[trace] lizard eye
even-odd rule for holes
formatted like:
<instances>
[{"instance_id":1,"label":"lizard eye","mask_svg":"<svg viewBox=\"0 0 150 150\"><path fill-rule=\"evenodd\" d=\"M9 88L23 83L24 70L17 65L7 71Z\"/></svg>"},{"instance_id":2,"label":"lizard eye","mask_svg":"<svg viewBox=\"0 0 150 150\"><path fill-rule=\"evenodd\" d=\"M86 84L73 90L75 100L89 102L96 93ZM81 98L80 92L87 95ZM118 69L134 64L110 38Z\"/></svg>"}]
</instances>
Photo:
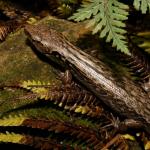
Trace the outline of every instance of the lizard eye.
<instances>
[{"instance_id":1,"label":"lizard eye","mask_svg":"<svg viewBox=\"0 0 150 150\"><path fill-rule=\"evenodd\" d=\"M47 46L50 44L46 41L41 41L42 45Z\"/></svg>"},{"instance_id":2,"label":"lizard eye","mask_svg":"<svg viewBox=\"0 0 150 150\"><path fill-rule=\"evenodd\" d=\"M40 42L41 40L42 39L38 36L34 36L33 40L34 38L34 41L36 41Z\"/></svg>"}]
</instances>

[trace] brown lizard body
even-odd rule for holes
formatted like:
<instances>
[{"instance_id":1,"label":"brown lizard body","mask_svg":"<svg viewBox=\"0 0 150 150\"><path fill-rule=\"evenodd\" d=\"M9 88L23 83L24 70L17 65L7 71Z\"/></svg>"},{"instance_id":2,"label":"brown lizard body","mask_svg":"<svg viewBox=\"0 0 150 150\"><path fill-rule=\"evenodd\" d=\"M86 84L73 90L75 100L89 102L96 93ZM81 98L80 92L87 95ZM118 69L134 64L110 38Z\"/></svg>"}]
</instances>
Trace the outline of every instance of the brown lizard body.
<instances>
[{"instance_id":1,"label":"brown lizard body","mask_svg":"<svg viewBox=\"0 0 150 150\"><path fill-rule=\"evenodd\" d=\"M117 81L114 77L110 68L100 60L93 57L84 52L77 47L72 44L61 34L54 30L42 25L35 26L31 25L27 25L25 29L26 34L27 34L35 47L42 53L48 55L60 55L62 59L69 65L74 76L84 85L90 90L108 106L113 110L117 112L121 115L127 117L125 118L134 119L145 123L147 130L150 126L150 100L148 94L139 86L135 84L132 80L125 77L122 78L122 81Z\"/></svg>"}]
</instances>

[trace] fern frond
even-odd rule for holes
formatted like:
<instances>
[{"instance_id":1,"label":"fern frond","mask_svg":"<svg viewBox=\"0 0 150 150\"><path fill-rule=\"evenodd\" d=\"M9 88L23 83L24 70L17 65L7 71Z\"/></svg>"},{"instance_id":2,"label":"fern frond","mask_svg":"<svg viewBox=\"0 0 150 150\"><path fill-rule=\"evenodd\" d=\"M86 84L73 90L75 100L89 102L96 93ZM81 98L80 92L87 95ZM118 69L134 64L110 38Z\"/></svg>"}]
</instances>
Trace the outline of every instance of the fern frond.
<instances>
[{"instance_id":1,"label":"fern frond","mask_svg":"<svg viewBox=\"0 0 150 150\"><path fill-rule=\"evenodd\" d=\"M12 32L19 26L17 22L15 21L8 21L6 22L0 22L0 41L4 41L8 34Z\"/></svg>"},{"instance_id":2,"label":"fern frond","mask_svg":"<svg viewBox=\"0 0 150 150\"><path fill-rule=\"evenodd\" d=\"M135 141L135 137L134 137L131 135L127 134L123 135L122 134L118 134L110 140L102 149L119 149L126 150L130 149L129 146L130 148L130 143L129 145L128 141L132 142L130 141Z\"/></svg>"},{"instance_id":3,"label":"fern frond","mask_svg":"<svg viewBox=\"0 0 150 150\"><path fill-rule=\"evenodd\" d=\"M55 133L61 133L72 136L72 138L76 138L81 141L83 140L89 145L96 146L100 145L101 141L99 140L99 136L97 135L97 131L92 129L92 128L87 127L75 124L76 123L66 122L62 120L50 119L44 119L36 118L36 119L24 117L18 116L20 117L15 116L14 119L11 115L9 118L0 119L0 126L21 126L28 127L36 129L46 130L48 131L52 131Z\"/></svg>"},{"instance_id":4,"label":"fern frond","mask_svg":"<svg viewBox=\"0 0 150 150\"><path fill-rule=\"evenodd\" d=\"M66 17L68 17L73 11L72 7L66 4L64 4L60 6L57 8L57 14L59 14L59 16Z\"/></svg>"},{"instance_id":5,"label":"fern frond","mask_svg":"<svg viewBox=\"0 0 150 150\"><path fill-rule=\"evenodd\" d=\"M39 98L44 99L42 98L49 99L45 97L47 96L49 90L47 89L50 88L48 89L52 88L54 85L54 83L50 83L50 82L47 83L39 81L32 80L34 81L27 80L29 81L23 81L21 85L20 83L20 87L24 88L31 91L36 94L38 94ZM58 86L59 88L59 85Z\"/></svg>"},{"instance_id":6,"label":"fern frond","mask_svg":"<svg viewBox=\"0 0 150 150\"><path fill-rule=\"evenodd\" d=\"M124 21L128 19L128 6L115 0L94 0L90 2L92 3L82 5L83 8L77 10L79 11L76 13L71 17L68 19L73 19L76 21L83 21L83 20L92 18L94 18L90 20L87 27L94 26L93 33L94 34L98 32L100 32L100 37L102 38L106 37L106 42L108 42L112 41L112 45L116 47L119 50L127 54L131 54L130 53L128 49L126 36L125 38L124 34L126 33L126 30L123 28L126 26L124 22Z\"/></svg>"},{"instance_id":7,"label":"fern frond","mask_svg":"<svg viewBox=\"0 0 150 150\"><path fill-rule=\"evenodd\" d=\"M21 125L24 121L25 120L28 118L22 115L16 116L17 115L13 116L9 115L8 117L4 117L3 119L0 119L0 126L17 126Z\"/></svg>"},{"instance_id":8,"label":"fern frond","mask_svg":"<svg viewBox=\"0 0 150 150\"><path fill-rule=\"evenodd\" d=\"M150 54L150 41L144 41L143 43L139 45L141 48L146 49L144 50Z\"/></svg>"},{"instance_id":9,"label":"fern frond","mask_svg":"<svg viewBox=\"0 0 150 150\"><path fill-rule=\"evenodd\" d=\"M53 149L74 149L72 150L77 149L73 147L72 147L71 143L70 145L67 144L66 146L64 143L60 144L60 142L50 138L46 138L40 137L21 134L17 134L12 132L10 134L8 131L5 133L0 133L0 142L6 143L10 143L19 144L30 146L37 149L46 149L44 150ZM81 149L81 147L79 148L78 146L76 147L80 149Z\"/></svg>"},{"instance_id":10,"label":"fern frond","mask_svg":"<svg viewBox=\"0 0 150 150\"><path fill-rule=\"evenodd\" d=\"M60 85L56 87L53 86L49 83L46 84L46 83L39 81L31 81L27 80L29 81L22 81L24 82L20 85L24 88L30 90L34 93L37 94L38 98L49 101L52 101L55 105L56 103L59 107L63 107L66 110L72 111L78 113L85 114L91 117L100 117L103 110L100 106L99 103L95 97L89 92L80 88L76 84L64 85Z\"/></svg>"},{"instance_id":11,"label":"fern frond","mask_svg":"<svg viewBox=\"0 0 150 150\"><path fill-rule=\"evenodd\" d=\"M22 84L19 85L24 88L29 90L33 90L34 92L34 89L41 87L50 86L48 87L53 86L53 84L49 82L48 83L39 81L31 80L33 81L27 80L29 81L23 81Z\"/></svg>"},{"instance_id":12,"label":"fern frond","mask_svg":"<svg viewBox=\"0 0 150 150\"><path fill-rule=\"evenodd\" d=\"M14 143L20 143L21 140L23 136L20 134L18 134L6 132L7 133L0 133L0 142L6 142L9 143L7 142Z\"/></svg>"},{"instance_id":13,"label":"fern frond","mask_svg":"<svg viewBox=\"0 0 150 150\"><path fill-rule=\"evenodd\" d=\"M55 104L60 107L61 107L65 110L69 111L86 115L90 117L100 117L102 112L103 112L103 109L100 103L92 93L83 89L77 84L73 82L72 82L68 84L66 83L62 84L55 82L54 83L38 81L34 81L27 80L29 81L23 81L22 83L18 83L18 85L3 85L7 87L11 87L13 86L19 88L27 89L28 91L29 92L24 95L22 95L15 98L12 98L9 103L7 101L3 103L0 107L1 114L2 113L3 113L32 103L33 104L40 100L41 101L48 101L51 103ZM63 81L66 82L68 81Z\"/></svg>"},{"instance_id":14,"label":"fern frond","mask_svg":"<svg viewBox=\"0 0 150 150\"><path fill-rule=\"evenodd\" d=\"M142 10L140 11L144 14L147 14L145 13L149 10L150 13L150 0L134 0L133 4L135 8L135 9L140 10Z\"/></svg>"},{"instance_id":15,"label":"fern frond","mask_svg":"<svg viewBox=\"0 0 150 150\"><path fill-rule=\"evenodd\" d=\"M143 48L146 52L150 54L150 32L146 31L147 32L141 32L136 35L141 38L141 42L139 44L138 42L139 47Z\"/></svg>"}]
</instances>

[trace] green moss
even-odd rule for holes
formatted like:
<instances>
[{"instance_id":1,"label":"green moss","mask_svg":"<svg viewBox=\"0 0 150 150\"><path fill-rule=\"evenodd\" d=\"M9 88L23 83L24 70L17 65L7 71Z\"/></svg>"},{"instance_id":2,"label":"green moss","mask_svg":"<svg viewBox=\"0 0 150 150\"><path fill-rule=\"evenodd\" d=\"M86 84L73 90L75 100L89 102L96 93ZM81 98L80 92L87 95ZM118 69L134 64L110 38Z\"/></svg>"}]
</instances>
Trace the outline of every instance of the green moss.
<instances>
[{"instance_id":1,"label":"green moss","mask_svg":"<svg viewBox=\"0 0 150 150\"><path fill-rule=\"evenodd\" d=\"M5 42L0 45L0 57L1 61L0 64L2 67L1 66L0 71L2 73L0 76L0 82L17 81L21 80L34 79L39 79L51 80L51 78L54 79L56 75L53 72L54 68L48 64L39 59L32 50L26 43L26 36L25 36L23 31L19 32L13 36L11 35Z\"/></svg>"}]
</instances>

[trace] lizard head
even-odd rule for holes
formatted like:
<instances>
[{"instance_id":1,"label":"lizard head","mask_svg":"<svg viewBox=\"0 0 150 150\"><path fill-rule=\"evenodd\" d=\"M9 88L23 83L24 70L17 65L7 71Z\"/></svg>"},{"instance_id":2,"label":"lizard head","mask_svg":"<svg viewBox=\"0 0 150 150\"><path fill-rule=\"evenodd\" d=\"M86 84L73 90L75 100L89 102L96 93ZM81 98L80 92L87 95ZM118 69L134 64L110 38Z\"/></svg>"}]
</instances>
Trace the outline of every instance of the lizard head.
<instances>
[{"instance_id":1,"label":"lizard head","mask_svg":"<svg viewBox=\"0 0 150 150\"><path fill-rule=\"evenodd\" d=\"M24 31L25 29L25 32L29 39L37 49L38 50L43 52L41 53L52 53L52 52L57 50L58 48L60 49L62 45L62 48L65 40L65 37L60 33L55 30L54 30L50 28L45 25L26 25Z\"/></svg>"}]
</instances>

